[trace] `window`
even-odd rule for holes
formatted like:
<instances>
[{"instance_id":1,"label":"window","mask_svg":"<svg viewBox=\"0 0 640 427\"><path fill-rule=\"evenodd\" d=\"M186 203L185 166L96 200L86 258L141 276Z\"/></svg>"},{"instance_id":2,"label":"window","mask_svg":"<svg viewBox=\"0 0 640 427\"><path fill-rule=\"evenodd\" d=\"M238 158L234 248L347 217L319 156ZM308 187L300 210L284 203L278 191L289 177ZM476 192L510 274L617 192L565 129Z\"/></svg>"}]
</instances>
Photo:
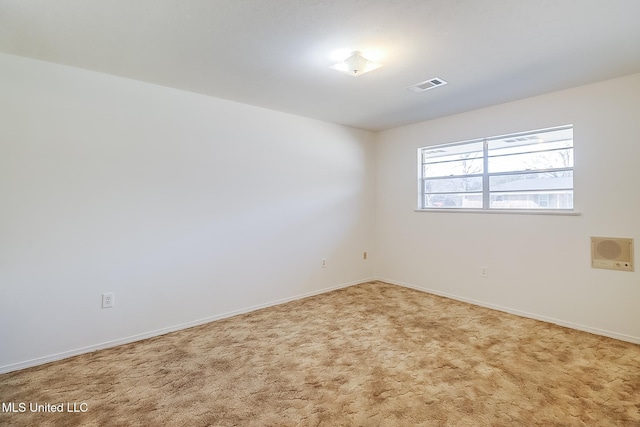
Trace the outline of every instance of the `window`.
<instances>
[{"instance_id":1,"label":"window","mask_svg":"<svg viewBox=\"0 0 640 427\"><path fill-rule=\"evenodd\" d=\"M573 126L560 127L421 148L419 152L420 170L420 209L471 209L494 210L573 210Z\"/></svg>"}]
</instances>

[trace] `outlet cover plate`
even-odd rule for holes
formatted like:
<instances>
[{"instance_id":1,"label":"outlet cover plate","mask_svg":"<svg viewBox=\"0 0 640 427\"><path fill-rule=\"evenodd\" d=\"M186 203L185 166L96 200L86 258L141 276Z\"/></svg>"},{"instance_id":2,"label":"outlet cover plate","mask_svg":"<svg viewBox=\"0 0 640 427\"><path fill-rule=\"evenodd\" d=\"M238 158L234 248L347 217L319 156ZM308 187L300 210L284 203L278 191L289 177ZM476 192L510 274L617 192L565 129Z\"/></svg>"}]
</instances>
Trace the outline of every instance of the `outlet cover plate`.
<instances>
[{"instance_id":1,"label":"outlet cover plate","mask_svg":"<svg viewBox=\"0 0 640 427\"><path fill-rule=\"evenodd\" d=\"M102 296L102 308L113 308L114 306L114 294L113 292L109 292L107 293L103 293Z\"/></svg>"}]
</instances>

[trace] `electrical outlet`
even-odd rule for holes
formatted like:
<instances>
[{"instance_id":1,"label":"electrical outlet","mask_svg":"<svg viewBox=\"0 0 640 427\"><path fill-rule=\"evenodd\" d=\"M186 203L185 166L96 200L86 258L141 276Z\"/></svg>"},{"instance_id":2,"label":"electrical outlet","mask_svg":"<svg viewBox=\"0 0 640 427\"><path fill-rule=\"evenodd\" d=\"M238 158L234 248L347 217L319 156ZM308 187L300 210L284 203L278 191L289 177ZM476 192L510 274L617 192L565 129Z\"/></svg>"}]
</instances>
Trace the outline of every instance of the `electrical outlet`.
<instances>
[{"instance_id":1,"label":"electrical outlet","mask_svg":"<svg viewBox=\"0 0 640 427\"><path fill-rule=\"evenodd\" d=\"M114 295L113 291L108 293L103 293L102 296L102 308L110 308L114 307Z\"/></svg>"},{"instance_id":2,"label":"electrical outlet","mask_svg":"<svg viewBox=\"0 0 640 427\"><path fill-rule=\"evenodd\" d=\"M327 259L325 258L324 257L321 261L321 266L322 268L326 268L327 266Z\"/></svg>"},{"instance_id":3,"label":"electrical outlet","mask_svg":"<svg viewBox=\"0 0 640 427\"><path fill-rule=\"evenodd\" d=\"M484 266L481 266L480 269L480 277L482 278L486 278L490 277L487 275L489 274L488 267Z\"/></svg>"}]
</instances>

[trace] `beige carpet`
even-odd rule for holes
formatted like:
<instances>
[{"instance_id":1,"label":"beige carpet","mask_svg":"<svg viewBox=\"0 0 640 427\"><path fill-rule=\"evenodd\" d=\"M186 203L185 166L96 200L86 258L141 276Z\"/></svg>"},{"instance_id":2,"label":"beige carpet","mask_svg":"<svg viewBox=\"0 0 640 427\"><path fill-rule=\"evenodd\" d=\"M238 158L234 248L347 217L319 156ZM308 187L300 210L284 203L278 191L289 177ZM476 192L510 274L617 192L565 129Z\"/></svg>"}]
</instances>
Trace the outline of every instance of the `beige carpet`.
<instances>
[{"instance_id":1,"label":"beige carpet","mask_svg":"<svg viewBox=\"0 0 640 427\"><path fill-rule=\"evenodd\" d=\"M33 426L62 425L203 426L526 426L538 425L587 426L640 426L640 346L522 318L375 281L159 337L0 376L0 401L26 405L26 412L0 412L0 425ZM29 405L64 403L64 413L31 412ZM87 412L67 412L67 402L73 408Z\"/></svg>"}]
</instances>

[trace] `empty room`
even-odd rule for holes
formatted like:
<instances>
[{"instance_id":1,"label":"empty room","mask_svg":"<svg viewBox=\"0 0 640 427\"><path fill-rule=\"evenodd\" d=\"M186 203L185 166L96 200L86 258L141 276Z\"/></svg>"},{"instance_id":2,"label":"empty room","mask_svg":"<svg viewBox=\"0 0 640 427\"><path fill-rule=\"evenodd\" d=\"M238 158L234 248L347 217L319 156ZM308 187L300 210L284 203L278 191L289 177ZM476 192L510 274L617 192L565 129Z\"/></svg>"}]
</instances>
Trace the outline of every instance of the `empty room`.
<instances>
[{"instance_id":1,"label":"empty room","mask_svg":"<svg viewBox=\"0 0 640 427\"><path fill-rule=\"evenodd\" d=\"M0 0L0 426L48 426L640 426L640 282L634 246L640 238L640 1L632 0L114 0Z\"/></svg>"}]
</instances>

